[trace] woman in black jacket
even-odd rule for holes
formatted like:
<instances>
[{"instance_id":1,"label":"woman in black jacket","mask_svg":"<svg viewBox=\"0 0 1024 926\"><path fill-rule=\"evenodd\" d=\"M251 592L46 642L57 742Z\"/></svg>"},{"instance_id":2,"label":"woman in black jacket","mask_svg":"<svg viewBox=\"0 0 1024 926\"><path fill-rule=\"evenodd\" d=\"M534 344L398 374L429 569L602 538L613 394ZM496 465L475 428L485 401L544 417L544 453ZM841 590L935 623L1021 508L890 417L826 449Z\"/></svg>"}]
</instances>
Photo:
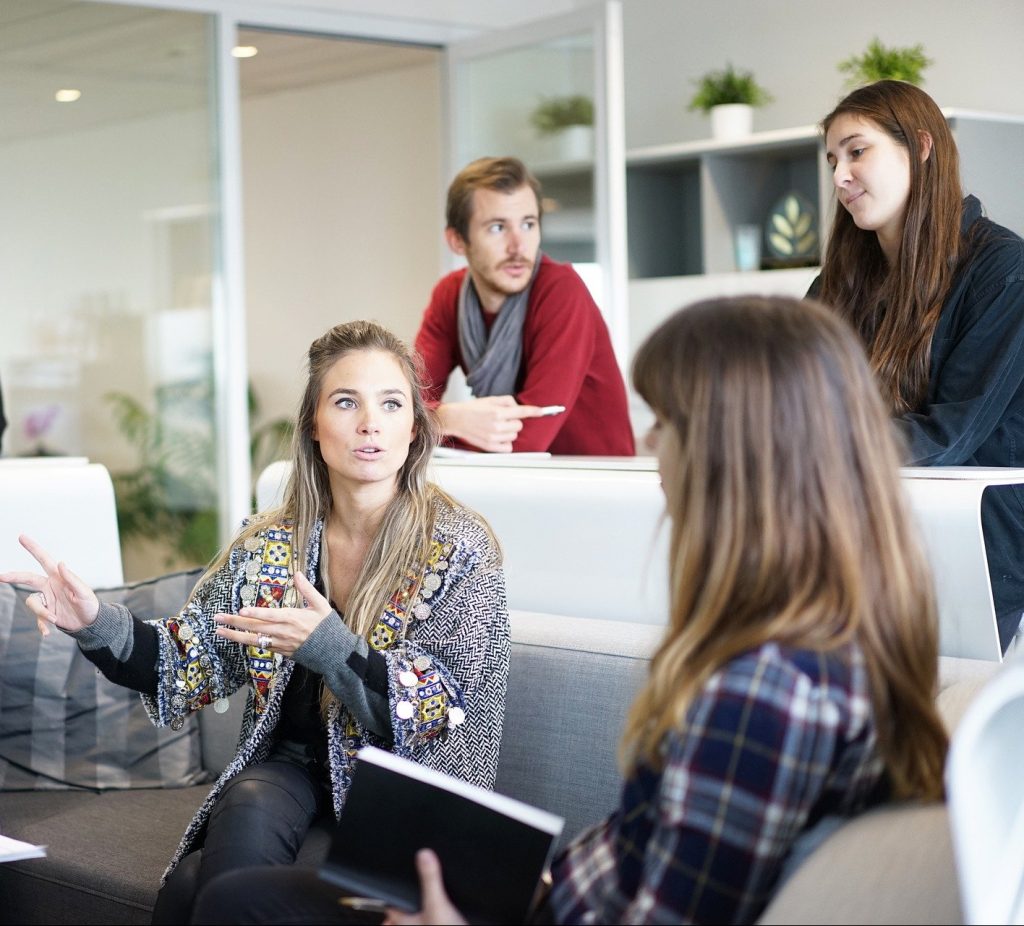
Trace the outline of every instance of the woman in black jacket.
<instances>
[{"instance_id":1,"label":"woman in black jacket","mask_svg":"<svg viewBox=\"0 0 1024 926\"><path fill-rule=\"evenodd\" d=\"M859 332L886 400L906 441L908 465L1024 466L1024 239L984 217L978 199L962 194L957 146L943 114L927 93L905 82L885 80L854 90L821 122L838 203L821 274L808 293L835 307ZM991 487L983 498L982 519L1001 645L1005 652L1019 629L1024 602L1024 486Z\"/></svg>"},{"instance_id":2,"label":"woman in black jacket","mask_svg":"<svg viewBox=\"0 0 1024 926\"><path fill-rule=\"evenodd\" d=\"M2 447L3 435L6 429L7 423L4 413L2 387L0 387L0 454L2 454Z\"/></svg>"}]
</instances>

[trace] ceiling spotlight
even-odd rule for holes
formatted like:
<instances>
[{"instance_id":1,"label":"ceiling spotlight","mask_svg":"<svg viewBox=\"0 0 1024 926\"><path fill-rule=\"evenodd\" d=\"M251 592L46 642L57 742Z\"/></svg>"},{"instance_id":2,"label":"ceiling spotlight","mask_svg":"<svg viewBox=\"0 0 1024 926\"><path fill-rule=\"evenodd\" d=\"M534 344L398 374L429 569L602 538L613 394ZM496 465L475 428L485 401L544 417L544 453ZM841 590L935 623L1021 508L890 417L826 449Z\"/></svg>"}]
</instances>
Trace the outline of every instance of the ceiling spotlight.
<instances>
[{"instance_id":1,"label":"ceiling spotlight","mask_svg":"<svg viewBox=\"0 0 1024 926\"><path fill-rule=\"evenodd\" d=\"M55 94L55 100L58 102L73 102L78 100L82 95L80 90L76 89L60 89Z\"/></svg>"},{"instance_id":2,"label":"ceiling spotlight","mask_svg":"<svg viewBox=\"0 0 1024 926\"><path fill-rule=\"evenodd\" d=\"M232 50L232 55L237 58L250 58L256 56L258 53L258 49L254 46L249 45L245 46L235 46Z\"/></svg>"}]
</instances>

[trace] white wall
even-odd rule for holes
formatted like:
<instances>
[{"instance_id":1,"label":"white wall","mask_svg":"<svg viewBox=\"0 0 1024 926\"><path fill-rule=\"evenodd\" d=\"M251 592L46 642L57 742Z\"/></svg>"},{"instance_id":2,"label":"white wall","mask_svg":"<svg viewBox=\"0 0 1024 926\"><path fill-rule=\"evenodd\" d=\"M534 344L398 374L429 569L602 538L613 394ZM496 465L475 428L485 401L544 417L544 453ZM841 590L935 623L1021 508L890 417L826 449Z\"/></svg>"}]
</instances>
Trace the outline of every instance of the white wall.
<instances>
[{"instance_id":1,"label":"white wall","mask_svg":"<svg viewBox=\"0 0 1024 926\"><path fill-rule=\"evenodd\" d=\"M819 0L715 0L623 0L624 57L627 148L709 137L708 117L687 111L696 78L731 61L736 67L749 70L775 97L774 103L755 112L755 131L817 123L845 92L838 62L861 52L875 35L887 46L922 44L934 63L926 70L924 87L941 106L1019 114L1024 112L1024 2L1016 0L859 0L848 4L824 3Z\"/></svg>"},{"instance_id":2,"label":"white wall","mask_svg":"<svg viewBox=\"0 0 1024 926\"><path fill-rule=\"evenodd\" d=\"M376 319L407 340L412 338L441 268L443 213L441 148L440 66L431 64L243 101L242 114L245 252L250 375L264 418L293 415L300 395L306 352L312 340L337 323L360 318Z\"/></svg>"},{"instance_id":3,"label":"white wall","mask_svg":"<svg viewBox=\"0 0 1024 926\"><path fill-rule=\"evenodd\" d=\"M0 315L4 333L0 348L0 365L10 429L4 440L7 453L24 454L36 444L23 433L23 416L38 406L57 405L61 409L44 443L47 449L86 455L114 467L132 457L112 421L104 397L109 390L147 397L167 358L180 346L156 339L156 326L178 308L170 291L160 286L166 243L158 216L184 207L205 206L209 191L208 117L206 111L173 113L65 135L41 136L0 146L0 176L7 178L0 206Z\"/></svg>"}]
</instances>

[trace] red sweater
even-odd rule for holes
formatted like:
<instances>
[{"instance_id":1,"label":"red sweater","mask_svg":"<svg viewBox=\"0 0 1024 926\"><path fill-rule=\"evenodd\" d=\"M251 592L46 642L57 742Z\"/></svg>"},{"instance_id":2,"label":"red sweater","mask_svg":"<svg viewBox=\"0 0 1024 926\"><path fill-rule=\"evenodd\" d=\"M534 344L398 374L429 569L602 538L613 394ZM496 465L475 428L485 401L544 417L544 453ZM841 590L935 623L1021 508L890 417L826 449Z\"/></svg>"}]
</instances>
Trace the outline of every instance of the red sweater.
<instances>
[{"instance_id":1,"label":"red sweater","mask_svg":"<svg viewBox=\"0 0 1024 926\"><path fill-rule=\"evenodd\" d=\"M571 265L558 263L544 256L532 287L524 322L522 359L514 396L521 405L565 405L566 411L559 415L526 420L513 445L513 451L549 451L553 454L632 456L635 452L624 383L613 352L607 327L587 288ZM425 400L434 407L439 403L451 372L457 365L466 370L459 346L457 316L458 296L466 268L443 277L435 287L414 344L423 360L426 384Z\"/></svg>"}]
</instances>

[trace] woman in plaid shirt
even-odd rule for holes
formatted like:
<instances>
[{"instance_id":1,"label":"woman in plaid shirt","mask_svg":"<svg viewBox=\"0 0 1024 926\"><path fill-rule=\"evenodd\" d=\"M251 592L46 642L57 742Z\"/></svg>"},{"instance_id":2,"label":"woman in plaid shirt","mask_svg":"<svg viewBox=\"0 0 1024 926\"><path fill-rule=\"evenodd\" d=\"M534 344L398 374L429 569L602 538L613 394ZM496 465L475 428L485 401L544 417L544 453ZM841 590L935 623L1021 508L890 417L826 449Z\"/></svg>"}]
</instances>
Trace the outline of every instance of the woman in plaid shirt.
<instances>
[{"instance_id":1,"label":"woman in plaid shirt","mask_svg":"<svg viewBox=\"0 0 1024 926\"><path fill-rule=\"evenodd\" d=\"M947 739L933 702L937 679L937 624L930 576L901 495L896 439L854 332L820 303L779 298L741 297L701 302L670 317L641 347L634 361L633 384L657 415L647 444L657 455L671 524L671 621L644 688L632 707L621 749L625 779L619 808L605 821L578 837L556 861L543 915L565 923L742 923L755 921L769 901L798 839L827 818L850 818L887 799L940 800ZM413 917L392 909L386 923L460 922L443 891L436 856L425 850L419 858L425 909Z\"/></svg>"}]
</instances>

